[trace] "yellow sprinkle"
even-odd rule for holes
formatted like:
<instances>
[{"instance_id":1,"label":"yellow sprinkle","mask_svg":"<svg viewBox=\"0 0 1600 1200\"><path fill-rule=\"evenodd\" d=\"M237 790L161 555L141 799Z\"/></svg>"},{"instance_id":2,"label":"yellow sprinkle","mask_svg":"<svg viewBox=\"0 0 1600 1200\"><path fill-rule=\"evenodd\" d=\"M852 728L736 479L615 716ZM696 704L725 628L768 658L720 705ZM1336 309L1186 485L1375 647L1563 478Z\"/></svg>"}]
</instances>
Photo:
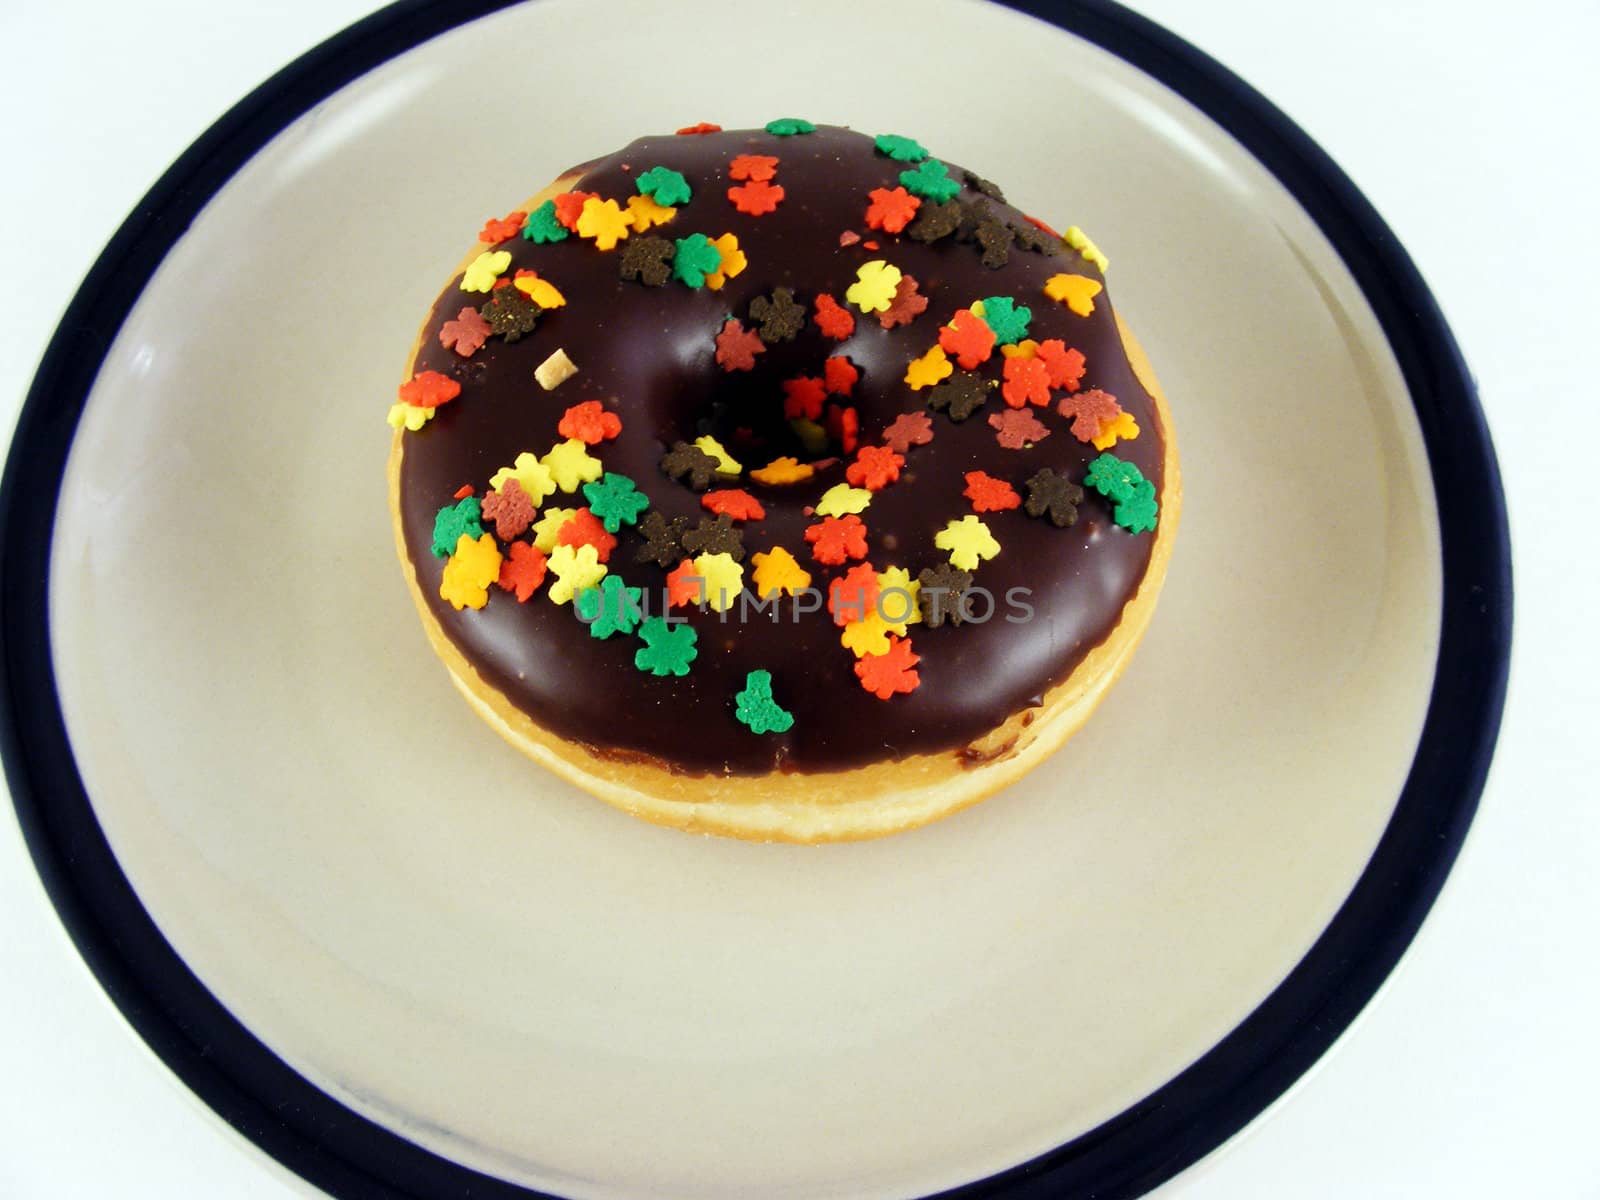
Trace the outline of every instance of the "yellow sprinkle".
<instances>
[{"instance_id":1,"label":"yellow sprinkle","mask_svg":"<svg viewBox=\"0 0 1600 1200\"><path fill-rule=\"evenodd\" d=\"M923 355L910 361L903 381L914 390L918 390L935 385L952 374L953 369L942 346L935 345Z\"/></svg>"},{"instance_id":2,"label":"yellow sprinkle","mask_svg":"<svg viewBox=\"0 0 1600 1200\"><path fill-rule=\"evenodd\" d=\"M496 280L510 265L512 256L509 251L486 251L479 254L465 270L460 287L461 291L485 293L492 291Z\"/></svg>"},{"instance_id":3,"label":"yellow sprinkle","mask_svg":"<svg viewBox=\"0 0 1600 1200\"><path fill-rule=\"evenodd\" d=\"M612 250L620 240L626 239L629 233L630 218L623 215L615 200L590 197L585 200L574 228L580 237L593 239L597 248L603 251Z\"/></svg>"},{"instance_id":4,"label":"yellow sprinkle","mask_svg":"<svg viewBox=\"0 0 1600 1200\"><path fill-rule=\"evenodd\" d=\"M607 566L598 561L598 552L592 544L575 545L556 545L549 554L548 569L557 578L548 588L549 599L559 604L569 603L578 591L596 586L607 573Z\"/></svg>"},{"instance_id":5,"label":"yellow sprinkle","mask_svg":"<svg viewBox=\"0 0 1600 1200\"><path fill-rule=\"evenodd\" d=\"M693 560L695 573L702 581L702 595L712 609L719 612L727 610L736 603L743 588L744 567L726 552L700 554Z\"/></svg>"},{"instance_id":6,"label":"yellow sprinkle","mask_svg":"<svg viewBox=\"0 0 1600 1200\"><path fill-rule=\"evenodd\" d=\"M881 259L867 262L858 267L857 280L846 289L845 296L847 302L854 304L864 313L885 311L889 308L902 277L898 268Z\"/></svg>"},{"instance_id":7,"label":"yellow sprinkle","mask_svg":"<svg viewBox=\"0 0 1600 1200\"><path fill-rule=\"evenodd\" d=\"M717 474L732 476L740 474L743 468L712 435L703 435L695 440L693 444L703 452L718 461Z\"/></svg>"},{"instance_id":8,"label":"yellow sprinkle","mask_svg":"<svg viewBox=\"0 0 1600 1200\"><path fill-rule=\"evenodd\" d=\"M532 452L522 452L517 455L512 466L499 468L490 479L490 488L498 492L508 479L515 478L536 508L545 498L555 490L555 484L547 467Z\"/></svg>"},{"instance_id":9,"label":"yellow sprinkle","mask_svg":"<svg viewBox=\"0 0 1600 1200\"><path fill-rule=\"evenodd\" d=\"M919 602L920 582L912 577L907 569L900 567L890 567L878 573L879 597L877 608L889 631L899 636L905 636L907 626L922 622L922 615Z\"/></svg>"},{"instance_id":10,"label":"yellow sprinkle","mask_svg":"<svg viewBox=\"0 0 1600 1200\"><path fill-rule=\"evenodd\" d=\"M1069 227L1063 235L1063 240L1067 245L1080 253L1086 259L1093 263L1104 274L1108 268L1108 259L1082 229L1074 225Z\"/></svg>"},{"instance_id":11,"label":"yellow sprinkle","mask_svg":"<svg viewBox=\"0 0 1600 1200\"><path fill-rule=\"evenodd\" d=\"M572 508L550 507L543 510L541 517L533 526L534 546L548 555L557 547L559 531L576 515L577 510Z\"/></svg>"},{"instance_id":12,"label":"yellow sprinkle","mask_svg":"<svg viewBox=\"0 0 1600 1200\"><path fill-rule=\"evenodd\" d=\"M705 286L713 290L718 290L725 284L726 280L737 276L742 273L748 264L747 257L739 247L738 240L735 234L728 232L713 240L712 244L717 248L722 257L719 266L715 272L705 276Z\"/></svg>"},{"instance_id":13,"label":"yellow sprinkle","mask_svg":"<svg viewBox=\"0 0 1600 1200\"><path fill-rule=\"evenodd\" d=\"M437 408L432 408L396 403L390 407L387 416L387 424L396 429L405 428L413 432L420 430L435 414Z\"/></svg>"},{"instance_id":14,"label":"yellow sprinkle","mask_svg":"<svg viewBox=\"0 0 1600 1200\"><path fill-rule=\"evenodd\" d=\"M801 464L795 457L783 456L772 461L764 467L752 470L749 474L750 478L759 483L770 485L785 485L803 481L814 475L814 469L808 464Z\"/></svg>"},{"instance_id":15,"label":"yellow sprinkle","mask_svg":"<svg viewBox=\"0 0 1600 1200\"><path fill-rule=\"evenodd\" d=\"M458 611L464 608L483 609L488 599L487 587L496 581L499 575L502 558L493 534L483 533L476 541L467 534L460 535L454 552L446 563L438 594Z\"/></svg>"},{"instance_id":16,"label":"yellow sprinkle","mask_svg":"<svg viewBox=\"0 0 1600 1200\"><path fill-rule=\"evenodd\" d=\"M815 512L821 516L840 516L860 513L868 507L872 499L872 493L869 489L851 487L848 483L842 482L834 485L825 491L815 507Z\"/></svg>"},{"instance_id":17,"label":"yellow sprinkle","mask_svg":"<svg viewBox=\"0 0 1600 1200\"><path fill-rule=\"evenodd\" d=\"M754 567L753 577L757 593L763 599L777 593L787 593L792 595L809 586L811 575L801 567L791 553L781 546L774 546L770 551L754 553L751 560Z\"/></svg>"},{"instance_id":18,"label":"yellow sprinkle","mask_svg":"<svg viewBox=\"0 0 1600 1200\"><path fill-rule=\"evenodd\" d=\"M562 293L550 282L535 275L526 275L513 280L513 286L524 292L528 297L542 309L550 309L564 306L566 302Z\"/></svg>"},{"instance_id":19,"label":"yellow sprinkle","mask_svg":"<svg viewBox=\"0 0 1600 1200\"><path fill-rule=\"evenodd\" d=\"M540 461L557 488L566 493L576 492L581 484L598 480L604 472L600 460L588 454L586 445L581 439L569 438L553 447Z\"/></svg>"},{"instance_id":20,"label":"yellow sprinkle","mask_svg":"<svg viewBox=\"0 0 1600 1200\"><path fill-rule=\"evenodd\" d=\"M633 233L643 233L655 226L663 224L672 219L676 213L676 208L658 204L652 197L642 194L637 194L629 198L627 203L628 217Z\"/></svg>"},{"instance_id":21,"label":"yellow sprinkle","mask_svg":"<svg viewBox=\"0 0 1600 1200\"><path fill-rule=\"evenodd\" d=\"M1003 344L999 347L1003 356L1007 358L1018 357L1029 359L1037 357L1038 342L1031 338L1022 340L1013 344Z\"/></svg>"},{"instance_id":22,"label":"yellow sprinkle","mask_svg":"<svg viewBox=\"0 0 1600 1200\"><path fill-rule=\"evenodd\" d=\"M1094 312L1094 299L1103 289L1103 283L1085 276L1061 273L1052 276L1044 283L1044 291L1052 299L1065 303L1070 310L1079 316L1088 317Z\"/></svg>"},{"instance_id":23,"label":"yellow sprinkle","mask_svg":"<svg viewBox=\"0 0 1600 1200\"><path fill-rule=\"evenodd\" d=\"M1119 440L1133 440L1139 436L1140 430L1135 419L1131 413L1122 410L1110 423L1101 426L1099 436L1092 439L1092 443L1097 450L1105 451L1115 446Z\"/></svg>"},{"instance_id":24,"label":"yellow sprinkle","mask_svg":"<svg viewBox=\"0 0 1600 1200\"><path fill-rule=\"evenodd\" d=\"M844 627L840 636L841 643L857 657L886 654L890 648L888 637L891 627L877 612L871 612L865 619L851 622Z\"/></svg>"},{"instance_id":25,"label":"yellow sprinkle","mask_svg":"<svg viewBox=\"0 0 1600 1200\"><path fill-rule=\"evenodd\" d=\"M1000 545L993 537L987 525L976 516L969 514L958 520L952 520L935 536L935 546L950 553L950 562L959 569L969 571L976 569L980 561L991 559L1000 552Z\"/></svg>"}]
</instances>

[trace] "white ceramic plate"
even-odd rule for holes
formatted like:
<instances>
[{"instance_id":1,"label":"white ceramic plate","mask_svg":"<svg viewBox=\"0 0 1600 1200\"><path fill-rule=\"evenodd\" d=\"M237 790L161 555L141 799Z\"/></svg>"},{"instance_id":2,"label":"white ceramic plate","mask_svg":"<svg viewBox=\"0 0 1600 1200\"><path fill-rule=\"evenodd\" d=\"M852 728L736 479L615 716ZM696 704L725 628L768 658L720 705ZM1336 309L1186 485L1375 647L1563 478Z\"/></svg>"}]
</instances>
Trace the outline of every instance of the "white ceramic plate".
<instances>
[{"instance_id":1,"label":"white ceramic plate","mask_svg":"<svg viewBox=\"0 0 1600 1200\"><path fill-rule=\"evenodd\" d=\"M9 463L5 498L8 769L40 868L84 952L144 1036L220 1113L305 1176L341 1195L908 1196L979 1183L973 1193L1135 1195L1228 1137L1312 1062L1370 995L1421 920L1470 818L1499 713L1509 615L1502 505L1471 388L1426 292L1358 195L1296 130L1216 66L1135 18L1098 2L1069 10L1066 30L980 3L702 7L691 23L674 7L547 0L467 21L459 5L415 4L389 10L317 51L247 101L177 165L97 268L47 356ZM636 823L524 762L462 705L422 637L394 559L385 500L383 414L417 325L472 229L567 166L649 131L710 119L734 128L787 114L915 134L936 152L1000 180L1023 208L1088 228L1112 256L1111 286L1170 392L1184 453L1185 522L1158 617L1134 665L1088 729L1042 770L993 801L931 828L876 843L810 849L701 840ZM709 45L710 66L663 76L659 66Z\"/></svg>"}]
</instances>

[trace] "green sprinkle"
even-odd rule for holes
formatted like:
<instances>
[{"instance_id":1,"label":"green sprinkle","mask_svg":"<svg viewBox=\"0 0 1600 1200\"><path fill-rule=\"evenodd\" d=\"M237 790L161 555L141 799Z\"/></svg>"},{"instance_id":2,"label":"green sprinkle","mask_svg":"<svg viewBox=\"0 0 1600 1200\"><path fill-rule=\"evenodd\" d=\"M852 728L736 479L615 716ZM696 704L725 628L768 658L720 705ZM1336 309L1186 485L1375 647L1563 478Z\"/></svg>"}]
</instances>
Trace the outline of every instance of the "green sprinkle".
<instances>
[{"instance_id":1,"label":"green sprinkle","mask_svg":"<svg viewBox=\"0 0 1600 1200\"><path fill-rule=\"evenodd\" d=\"M735 695L735 711L737 719L756 734L785 732L792 727L794 719L792 714L778 705L772 697L770 671L759 669L748 672L744 689Z\"/></svg>"},{"instance_id":2,"label":"green sprinkle","mask_svg":"<svg viewBox=\"0 0 1600 1200\"><path fill-rule=\"evenodd\" d=\"M575 610L580 619L588 623L591 636L597 639L606 639L617 633L633 633L643 618L641 603L642 588L625 586L620 576L609 573L597 587L586 588L577 593L574 603Z\"/></svg>"},{"instance_id":3,"label":"green sprinkle","mask_svg":"<svg viewBox=\"0 0 1600 1200\"><path fill-rule=\"evenodd\" d=\"M437 512L434 525L432 551L437 557L447 557L453 554L460 537L464 534L475 540L482 535L480 500L469 495L455 504L445 506Z\"/></svg>"},{"instance_id":4,"label":"green sprinkle","mask_svg":"<svg viewBox=\"0 0 1600 1200\"><path fill-rule=\"evenodd\" d=\"M1113 514L1114 521L1131 533L1150 532L1156 528L1158 517L1158 506L1154 484L1142 478L1136 485L1130 498L1116 504Z\"/></svg>"},{"instance_id":5,"label":"green sprinkle","mask_svg":"<svg viewBox=\"0 0 1600 1200\"><path fill-rule=\"evenodd\" d=\"M567 238L571 232L557 219L554 200L546 200L529 215L522 231L522 237L538 244L558 242Z\"/></svg>"},{"instance_id":6,"label":"green sprinkle","mask_svg":"<svg viewBox=\"0 0 1600 1200\"><path fill-rule=\"evenodd\" d=\"M912 163L919 162L929 157L929 152L914 139L894 134L883 134L876 137L874 143L876 151L896 161Z\"/></svg>"},{"instance_id":7,"label":"green sprinkle","mask_svg":"<svg viewBox=\"0 0 1600 1200\"><path fill-rule=\"evenodd\" d=\"M899 180L913 194L942 203L952 199L960 192L960 184L949 176L948 169L943 162L929 158L921 162L916 168L903 171L899 174Z\"/></svg>"},{"instance_id":8,"label":"green sprinkle","mask_svg":"<svg viewBox=\"0 0 1600 1200\"><path fill-rule=\"evenodd\" d=\"M1137 466L1105 451L1091 462L1084 483L1107 498L1119 503L1126 503L1134 499L1140 485L1147 482Z\"/></svg>"},{"instance_id":9,"label":"green sprinkle","mask_svg":"<svg viewBox=\"0 0 1600 1200\"><path fill-rule=\"evenodd\" d=\"M649 498L638 491L632 479L620 474L606 472L600 480L585 484L582 490L594 515L601 519L606 530L611 533L617 533L623 524L632 525L636 523L641 513L649 508Z\"/></svg>"},{"instance_id":10,"label":"green sprinkle","mask_svg":"<svg viewBox=\"0 0 1600 1200\"><path fill-rule=\"evenodd\" d=\"M690 288L697 289L703 286L707 276L716 272L720 267L722 260L721 252L704 233L694 233L685 238L676 239L672 275Z\"/></svg>"},{"instance_id":11,"label":"green sprinkle","mask_svg":"<svg viewBox=\"0 0 1600 1200\"><path fill-rule=\"evenodd\" d=\"M636 177L636 187L639 193L649 196L659 205L670 206L688 202L691 198L692 192L684 176L679 172L663 166L656 166Z\"/></svg>"},{"instance_id":12,"label":"green sprinkle","mask_svg":"<svg viewBox=\"0 0 1600 1200\"><path fill-rule=\"evenodd\" d=\"M1014 344L1026 336L1032 314L1028 306L1017 306L1013 298L1008 296L987 297L981 301L984 321L994 333L999 344Z\"/></svg>"},{"instance_id":13,"label":"green sprinkle","mask_svg":"<svg viewBox=\"0 0 1600 1200\"><path fill-rule=\"evenodd\" d=\"M790 136L815 132L816 126L803 118L787 117L770 121L765 127L766 132L778 136Z\"/></svg>"},{"instance_id":14,"label":"green sprinkle","mask_svg":"<svg viewBox=\"0 0 1600 1200\"><path fill-rule=\"evenodd\" d=\"M686 623L671 624L664 617L650 617L639 624L637 634L645 644L635 652L635 664L638 669L657 676L686 675L697 654L696 646L697 636L693 628Z\"/></svg>"}]
</instances>

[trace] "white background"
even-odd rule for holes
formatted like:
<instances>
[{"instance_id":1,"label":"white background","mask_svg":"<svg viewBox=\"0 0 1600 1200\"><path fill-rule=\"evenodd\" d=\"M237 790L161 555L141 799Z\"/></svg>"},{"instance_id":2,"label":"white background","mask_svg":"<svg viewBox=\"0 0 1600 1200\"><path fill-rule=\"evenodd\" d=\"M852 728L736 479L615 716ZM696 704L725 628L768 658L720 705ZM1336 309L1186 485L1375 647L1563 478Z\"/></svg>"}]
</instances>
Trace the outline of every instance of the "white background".
<instances>
[{"instance_id":1,"label":"white background","mask_svg":"<svg viewBox=\"0 0 1600 1200\"><path fill-rule=\"evenodd\" d=\"M1600 1069L1600 749L1600 640L1590 610L1600 582L1590 521L1600 428L1588 352L1600 334L1597 138L1600 7L1591 0L1536 0L1518 5L1416 0L1318 2L1141 0L1137 7L1232 67L1291 115L1342 164L1384 215L1434 288L1478 377L1506 476L1516 549L1517 627L1510 705L1490 786L1460 862L1410 954L1374 1004L1310 1077L1231 1145L1158 1193L1165 1200L1385 1197L1600 1197L1600 1161L1593 1153L1594 1076ZM231 103L291 58L365 13L370 0L279 0L268 8L167 0L130 4L1 2L0 279L0 428L8 428L53 325L99 249L163 169ZM309 1191L231 1133L196 1102L124 1026L59 929L6 806L0 832L0 1198L227 1196L279 1200Z\"/></svg>"}]
</instances>

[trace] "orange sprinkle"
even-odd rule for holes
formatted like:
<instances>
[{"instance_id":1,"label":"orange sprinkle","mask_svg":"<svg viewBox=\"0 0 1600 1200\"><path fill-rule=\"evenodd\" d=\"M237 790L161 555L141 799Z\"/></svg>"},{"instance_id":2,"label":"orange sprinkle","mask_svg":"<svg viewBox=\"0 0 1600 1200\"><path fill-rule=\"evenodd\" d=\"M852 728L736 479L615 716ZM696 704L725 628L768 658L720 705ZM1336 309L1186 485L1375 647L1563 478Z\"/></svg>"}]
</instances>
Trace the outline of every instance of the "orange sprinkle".
<instances>
[{"instance_id":1,"label":"orange sprinkle","mask_svg":"<svg viewBox=\"0 0 1600 1200\"><path fill-rule=\"evenodd\" d=\"M453 495L453 499L460 500L473 495L476 489L470 484L463 484Z\"/></svg>"},{"instance_id":2,"label":"orange sprinkle","mask_svg":"<svg viewBox=\"0 0 1600 1200\"><path fill-rule=\"evenodd\" d=\"M784 198L785 192L783 187L763 180L753 180L741 185L728 188L727 195L740 213L756 216L772 213Z\"/></svg>"}]
</instances>

